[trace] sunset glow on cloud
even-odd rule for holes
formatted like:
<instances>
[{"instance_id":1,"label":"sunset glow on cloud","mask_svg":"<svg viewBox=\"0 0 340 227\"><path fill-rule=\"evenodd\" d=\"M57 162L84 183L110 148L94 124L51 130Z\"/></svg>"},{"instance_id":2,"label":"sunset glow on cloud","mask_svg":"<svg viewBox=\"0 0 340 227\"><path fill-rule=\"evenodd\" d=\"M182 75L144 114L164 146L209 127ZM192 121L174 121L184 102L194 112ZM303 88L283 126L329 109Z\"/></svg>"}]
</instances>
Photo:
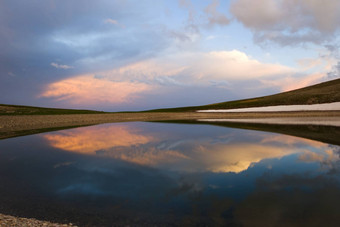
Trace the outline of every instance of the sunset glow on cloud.
<instances>
[{"instance_id":1,"label":"sunset glow on cloud","mask_svg":"<svg viewBox=\"0 0 340 227\"><path fill-rule=\"evenodd\" d=\"M148 85L140 83L126 82L116 82L108 80L95 78L95 76L88 75L84 75L55 82L47 86L46 91L40 96L54 98L57 100L65 100L73 104L81 104L85 105L87 104L92 105L99 102L103 102L108 104L113 103L132 102L135 97L137 97L138 93L147 90L151 88Z\"/></svg>"},{"instance_id":2,"label":"sunset glow on cloud","mask_svg":"<svg viewBox=\"0 0 340 227\"><path fill-rule=\"evenodd\" d=\"M276 1L263 0L259 1L244 0L172 1L161 0L156 3L148 0L123 2L118 0L89 1L59 1L53 0L26 2L3 0L0 4L0 81L0 103L72 108L87 108L111 111L134 110L205 104L271 94L334 79L340 77L339 37L340 29L339 2L335 1L322 2L305 0L297 1L292 0Z\"/></svg>"},{"instance_id":3,"label":"sunset glow on cloud","mask_svg":"<svg viewBox=\"0 0 340 227\"><path fill-rule=\"evenodd\" d=\"M132 103L138 98L143 100L143 92L156 91L168 86L191 87L203 86L207 87L211 86L212 81L218 86L226 86L227 82L240 81L250 79L270 78L276 80L284 74L293 74L294 70L288 67L278 64L272 64L262 63L248 56L244 53L236 50L230 51L222 51L190 53L190 52L145 60L104 71L97 72L93 75L81 75L61 80L47 85L44 92L39 96L59 101L66 101L72 104L93 106L97 103L117 104L122 103Z\"/></svg>"}]
</instances>

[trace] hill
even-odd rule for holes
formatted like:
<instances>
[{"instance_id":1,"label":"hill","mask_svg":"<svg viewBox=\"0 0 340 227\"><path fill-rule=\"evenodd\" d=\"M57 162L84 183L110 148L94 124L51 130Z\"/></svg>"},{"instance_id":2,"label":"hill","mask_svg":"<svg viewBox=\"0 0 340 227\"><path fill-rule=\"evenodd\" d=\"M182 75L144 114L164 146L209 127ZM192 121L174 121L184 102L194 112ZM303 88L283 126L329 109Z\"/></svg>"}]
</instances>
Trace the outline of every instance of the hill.
<instances>
[{"instance_id":1,"label":"hill","mask_svg":"<svg viewBox=\"0 0 340 227\"><path fill-rule=\"evenodd\" d=\"M10 105L0 104L0 115L47 115L68 114L95 114L102 113L104 112L88 110L66 109L50 108L36 107L30 106L14 105Z\"/></svg>"},{"instance_id":2,"label":"hill","mask_svg":"<svg viewBox=\"0 0 340 227\"><path fill-rule=\"evenodd\" d=\"M277 94L254 98L218 103L200 106L194 106L174 108L157 109L153 110L143 111L141 112L190 112L198 110L215 109L230 109L254 107L272 106L281 105L291 105L314 104L336 102L340 102L340 79L334 80L307 87ZM0 104L0 115L44 115L67 114L91 114L106 113L101 111L66 109L48 108L28 106Z\"/></svg>"},{"instance_id":3,"label":"hill","mask_svg":"<svg viewBox=\"0 0 340 227\"><path fill-rule=\"evenodd\" d=\"M150 110L152 112L182 112L211 109L234 109L238 108L259 107L267 106L288 105L318 104L325 103L336 102L340 102L340 79L336 79L315 85L310 86L295 90L290 91L267 96L253 98L219 103L212 104L200 106L196 106L173 108Z\"/></svg>"}]
</instances>

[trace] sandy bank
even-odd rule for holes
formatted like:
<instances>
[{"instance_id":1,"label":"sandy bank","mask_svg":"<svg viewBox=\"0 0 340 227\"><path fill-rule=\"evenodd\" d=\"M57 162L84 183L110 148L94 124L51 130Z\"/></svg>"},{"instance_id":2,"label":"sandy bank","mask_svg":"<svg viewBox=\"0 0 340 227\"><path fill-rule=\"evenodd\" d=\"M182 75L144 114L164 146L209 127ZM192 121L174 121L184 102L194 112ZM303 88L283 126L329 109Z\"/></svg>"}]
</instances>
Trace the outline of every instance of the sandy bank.
<instances>
[{"instance_id":1,"label":"sandy bank","mask_svg":"<svg viewBox=\"0 0 340 227\"><path fill-rule=\"evenodd\" d=\"M0 139L6 138L23 134L19 132L30 130L45 129L82 126L99 124L104 123L135 121L152 121L175 120L215 119L242 119L265 118L291 118L293 117L298 118L315 117L330 118L330 121L335 120L335 117L340 117L340 111L319 111L315 112L288 112L284 113L280 112L262 113L206 113L188 112L166 113L124 113L102 114L83 114L61 115L26 115L8 116L4 115L0 116Z\"/></svg>"}]
</instances>

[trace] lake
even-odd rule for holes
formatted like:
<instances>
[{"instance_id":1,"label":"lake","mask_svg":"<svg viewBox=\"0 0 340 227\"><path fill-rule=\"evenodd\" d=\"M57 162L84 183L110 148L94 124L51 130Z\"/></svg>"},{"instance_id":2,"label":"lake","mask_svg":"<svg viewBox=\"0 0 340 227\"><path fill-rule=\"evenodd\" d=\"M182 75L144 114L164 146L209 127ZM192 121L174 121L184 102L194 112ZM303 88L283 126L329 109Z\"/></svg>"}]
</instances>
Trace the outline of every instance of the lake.
<instances>
[{"instance_id":1,"label":"lake","mask_svg":"<svg viewBox=\"0 0 340 227\"><path fill-rule=\"evenodd\" d=\"M340 225L340 147L336 138L329 141L334 143L323 143L332 136L323 136L321 141L311 140L313 133L301 133L305 138L275 133L228 127L224 125L181 123L128 122L107 124L63 130L0 140L0 213L65 223L71 222L83 226L139 225L178 226L316 226L322 225L335 226ZM340 129L332 127L332 131Z\"/></svg>"}]
</instances>

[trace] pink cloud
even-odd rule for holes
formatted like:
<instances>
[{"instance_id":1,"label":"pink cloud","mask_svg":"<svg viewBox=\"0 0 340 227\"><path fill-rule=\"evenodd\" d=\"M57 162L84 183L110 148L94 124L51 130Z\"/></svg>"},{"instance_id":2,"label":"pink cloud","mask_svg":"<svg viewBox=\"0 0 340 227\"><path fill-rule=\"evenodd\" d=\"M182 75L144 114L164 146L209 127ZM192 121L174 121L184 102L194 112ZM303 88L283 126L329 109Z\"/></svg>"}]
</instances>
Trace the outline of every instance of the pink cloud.
<instances>
[{"instance_id":1,"label":"pink cloud","mask_svg":"<svg viewBox=\"0 0 340 227\"><path fill-rule=\"evenodd\" d=\"M82 75L76 77L65 79L48 85L46 89L40 96L41 97L53 98L59 101L61 100L65 100L72 104L84 104L89 105L99 103L106 103L110 104L123 103L127 103L138 97L138 93L151 89L150 86L142 83L128 82L118 82L105 79L100 79L96 78L92 75Z\"/></svg>"},{"instance_id":2,"label":"pink cloud","mask_svg":"<svg viewBox=\"0 0 340 227\"><path fill-rule=\"evenodd\" d=\"M288 76L276 79L262 79L261 82L266 85L271 86L279 87L283 92L301 88L315 84L322 82L325 78L326 77L324 73L314 73L316 74L311 74L306 76L302 78L296 78L292 76Z\"/></svg>"},{"instance_id":3,"label":"pink cloud","mask_svg":"<svg viewBox=\"0 0 340 227\"><path fill-rule=\"evenodd\" d=\"M109 18L103 21L105 22L103 23L115 25L121 27L121 28L125 28L125 26L121 24L116 20Z\"/></svg>"}]
</instances>

